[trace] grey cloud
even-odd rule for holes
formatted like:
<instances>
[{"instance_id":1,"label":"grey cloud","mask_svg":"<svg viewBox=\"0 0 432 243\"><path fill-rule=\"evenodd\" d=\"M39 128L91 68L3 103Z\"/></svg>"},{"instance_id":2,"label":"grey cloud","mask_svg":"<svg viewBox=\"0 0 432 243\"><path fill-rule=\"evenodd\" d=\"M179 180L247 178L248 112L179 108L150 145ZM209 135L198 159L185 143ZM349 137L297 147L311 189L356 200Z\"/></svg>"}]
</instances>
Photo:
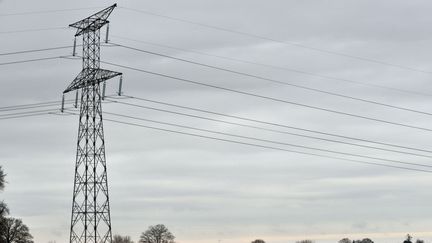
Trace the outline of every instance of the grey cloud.
<instances>
[{"instance_id":1,"label":"grey cloud","mask_svg":"<svg viewBox=\"0 0 432 243\"><path fill-rule=\"evenodd\" d=\"M216 242L219 238L225 243L251 242L251 235L283 238L292 235L341 234L348 235L353 232L382 233L393 231L427 231L430 196L427 192L431 181L426 174L377 167L225 143L126 126L105 122L105 130L113 223L115 232L136 238L149 224L166 223L182 242ZM145 10L278 39L428 70L430 65L429 1L281 1L120 1L118 5ZM405 107L429 111L429 96L408 94L356 84L308 76L282 70L244 64L120 39L114 35L236 58L259 62L367 83L430 93L429 75L317 52L295 47L144 15L117 8L111 18L112 41L271 78ZM67 241L76 140L77 117L47 116L43 117L0 121L0 158L8 176L9 185L1 196L9 203L13 214L22 218L31 228L36 241ZM263 120L385 142L426 148L429 143L428 133L310 110L304 108L237 95L109 66L102 65L107 68L124 72L124 92L131 95ZM278 85L142 54L115 47L103 47L102 59L145 69L269 96L425 127L430 127L427 116L398 111ZM1 66L0 103L4 106L60 99L61 93L81 68L80 60L60 60ZM224 124L104 103L104 110L232 133L366 155L428 164L428 159L353 147L264 132ZM73 29L1 35L0 43L4 52L73 44ZM66 26L94 10L81 10L72 12L6 17L0 21L0 31ZM2 13L85 7L90 6L88 1L0 1ZM2 57L0 62L70 54L71 49L43 53ZM109 93L116 91L117 81L111 80L108 87ZM91 6L106 5L106 1L95 1ZM268 242L279 243L287 241L276 238Z\"/></svg>"}]
</instances>

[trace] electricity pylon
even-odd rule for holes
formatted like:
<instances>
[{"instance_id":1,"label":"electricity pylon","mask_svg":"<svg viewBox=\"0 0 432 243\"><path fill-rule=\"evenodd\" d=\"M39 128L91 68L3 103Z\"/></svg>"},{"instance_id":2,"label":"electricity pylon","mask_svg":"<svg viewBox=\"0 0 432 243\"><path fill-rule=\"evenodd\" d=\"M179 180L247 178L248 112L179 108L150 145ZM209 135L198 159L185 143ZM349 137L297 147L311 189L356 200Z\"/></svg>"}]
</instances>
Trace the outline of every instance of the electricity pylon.
<instances>
[{"instance_id":1,"label":"electricity pylon","mask_svg":"<svg viewBox=\"0 0 432 243\"><path fill-rule=\"evenodd\" d=\"M107 19L116 6L115 4L73 24L68 25L77 29L75 38L82 35L83 41L83 52L82 56L83 66L82 70L66 89L63 94L76 90L78 98L78 91L81 90L79 125L76 159L71 224L70 233L70 243L111 243L112 239L110 211L105 152L105 146L102 115L102 108L101 104L103 97L100 86L103 81L105 88L105 81L121 74L122 73L101 69L100 66L100 28L109 23Z\"/></svg>"}]
</instances>

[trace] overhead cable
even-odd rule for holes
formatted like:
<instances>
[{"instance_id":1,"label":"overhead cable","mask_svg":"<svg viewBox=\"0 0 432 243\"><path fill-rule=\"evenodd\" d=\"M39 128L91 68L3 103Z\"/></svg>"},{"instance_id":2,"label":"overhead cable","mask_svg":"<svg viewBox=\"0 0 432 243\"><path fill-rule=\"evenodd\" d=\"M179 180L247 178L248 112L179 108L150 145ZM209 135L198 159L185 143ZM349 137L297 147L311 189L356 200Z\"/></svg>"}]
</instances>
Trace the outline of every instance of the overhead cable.
<instances>
[{"instance_id":1,"label":"overhead cable","mask_svg":"<svg viewBox=\"0 0 432 243\"><path fill-rule=\"evenodd\" d=\"M347 112L330 109L301 103L282 99L267 96L224 87L201 82L188 79L160 73L138 68L106 61L100 61L102 63L127 69L149 74L152 75L162 77L179 81L192 84L211 88L230 92L253 97L272 101L282 103L308 108L310 109L322 111L350 117L358 118L371 121L404 127L423 131L432 132L431 128L422 127L406 124L395 122L377 118L365 116Z\"/></svg>"},{"instance_id":2,"label":"overhead cable","mask_svg":"<svg viewBox=\"0 0 432 243\"><path fill-rule=\"evenodd\" d=\"M300 43L283 40L279 40L275 38L272 38L256 34L240 31L218 26L188 20L176 17L169 16L161 14L143 10L135 9L137 8L120 7L120 8L140 13L147 15L154 16L171 20L185 23L194 25L225 32L246 36L252 38L268 41L285 45L288 45L319 52L329 54L372 63L389 66L401 69L423 73L431 74L432 71L429 71L393 63L383 61L367 57L358 56L351 54L344 53L326 49L310 46Z\"/></svg>"},{"instance_id":3,"label":"overhead cable","mask_svg":"<svg viewBox=\"0 0 432 243\"><path fill-rule=\"evenodd\" d=\"M253 78L283 85L285 85L314 92L321 93L342 98L348 99L381 106L389 108L411 112L426 115L432 116L432 113L413 109L409 108L402 107L366 99L355 97L334 92L324 90L316 88L308 87L306 86L278 80L248 73L220 67L199 62L189 60L155 52L142 49L121 44L113 43L118 46L128 49L144 53L158 56L175 60L188 63L205 67L222 71Z\"/></svg>"}]
</instances>

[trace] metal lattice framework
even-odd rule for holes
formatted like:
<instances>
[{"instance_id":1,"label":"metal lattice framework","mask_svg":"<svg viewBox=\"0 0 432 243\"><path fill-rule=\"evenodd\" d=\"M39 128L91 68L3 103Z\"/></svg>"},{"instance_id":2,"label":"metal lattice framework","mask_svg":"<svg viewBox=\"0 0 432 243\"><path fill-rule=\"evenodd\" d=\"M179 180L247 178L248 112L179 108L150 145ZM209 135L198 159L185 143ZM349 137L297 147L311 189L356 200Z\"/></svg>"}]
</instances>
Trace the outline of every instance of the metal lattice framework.
<instances>
[{"instance_id":1,"label":"metal lattice framework","mask_svg":"<svg viewBox=\"0 0 432 243\"><path fill-rule=\"evenodd\" d=\"M81 90L81 95L79 125L74 183L70 238L70 243L104 243L112 241L111 224L107 173L106 164L104 135L101 103L102 99L100 84L106 80L121 75L121 73L100 69L100 28L109 22L107 19L117 4L115 4L89 17L70 25L72 27L77 28L76 37L82 35L83 41L83 69L67 88L63 93L65 93L75 90Z\"/></svg>"}]
</instances>

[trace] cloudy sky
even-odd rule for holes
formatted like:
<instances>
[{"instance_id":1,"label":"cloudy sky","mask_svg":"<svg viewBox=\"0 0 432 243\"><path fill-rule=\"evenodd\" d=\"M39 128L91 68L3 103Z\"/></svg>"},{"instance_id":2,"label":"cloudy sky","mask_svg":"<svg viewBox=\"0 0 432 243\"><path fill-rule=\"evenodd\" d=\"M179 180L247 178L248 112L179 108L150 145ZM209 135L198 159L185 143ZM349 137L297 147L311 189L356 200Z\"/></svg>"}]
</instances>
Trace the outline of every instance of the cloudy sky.
<instances>
[{"instance_id":1,"label":"cloudy sky","mask_svg":"<svg viewBox=\"0 0 432 243\"><path fill-rule=\"evenodd\" d=\"M428 165L432 154L428 151L431 137L431 83L432 2L424 0L398 1L294 0L225 0L139 1L120 1L110 18L110 42L288 83L380 103L384 106L312 91L183 62L115 46L103 46L101 57L104 61L272 98L357 115L349 116L189 83L104 64L105 68L125 73L123 91L126 95L342 136L407 147L411 149L364 142L210 114L134 99L125 99L124 102L231 122L225 123L113 103L104 103L104 111L260 139L260 141L117 117L106 114L106 118L274 148L280 150L214 140L109 122L104 123L110 189L113 233L131 236L135 241L149 225L163 223L175 234L179 243L247 243L259 237L270 243L285 243L309 237L320 242L335 242L343 237L358 238L370 237L379 242L401 241L406 233L431 241L431 173L356 163L351 160L426 170L430 168L397 163L393 161ZM81 70L81 60L59 58L35 62L1 65L0 114L0 163L6 171L8 184L1 196L10 206L12 215L23 219L30 228L36 242L68 242L78 121L71 115L46 115L7 119L11 113L59 108L58 106L28 110L9 111L2 107L61 100L61 93ZM114 3L104 1L0 0L0 53L73 45L74 31L68 25ZM0 55L0 63L71 55L72 48L12 55ZM385 159L381 160L294 147L286 144L297 145ZM364 147L289 135L293 133L358 144ZM118 79L109 80L107 94L115 94L118 84ZM282 149L318 154L322 157L288 152ZM231 124L239 123L267 129L261 130ZM363 118L359 116L400 124L391 124ZM364 146L377 147L397 152L368 148Z\"/></svg>"}]
</instances>

